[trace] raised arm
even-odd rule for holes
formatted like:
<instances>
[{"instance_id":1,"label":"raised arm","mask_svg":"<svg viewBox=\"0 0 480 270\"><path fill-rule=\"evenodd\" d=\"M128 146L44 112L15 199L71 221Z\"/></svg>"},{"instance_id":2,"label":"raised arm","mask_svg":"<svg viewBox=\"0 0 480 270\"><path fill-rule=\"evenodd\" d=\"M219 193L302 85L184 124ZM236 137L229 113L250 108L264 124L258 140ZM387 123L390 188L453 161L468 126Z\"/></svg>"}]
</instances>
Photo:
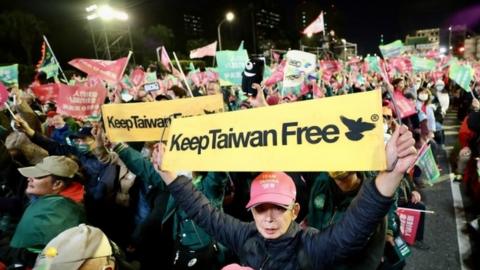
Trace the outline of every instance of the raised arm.
<instances>
[{"instance_id":1,"label":"raised arm","mask_svg":"<svg viewBox=\"0 0 480 270\"><path fill-rule=\"evenodd\" d=\"M175 173L160 170L164 151L164 146L161 144L156 144L152 160L166 184L176 202L186 213L190 218L204 230L218 241L226 246L238 254L248 236L256 232L255 224L242 222L232 217L213 207L205 196L194 188L190 178L183 176L177 177Z\"/></svg>"},{"instance_id":2,"label":"raised arm","mask_svg":"<svg viewBox=\"0 0 480 270\"><path fill-rule=\"evenodd\" d=\"M345 258L357 252L363 248L379 223L385 216L389 210L391 205L394 201L393 197L397 188L401 181L405 172L415 160L416 156L416 151L414 147L414 141L411 134L406 126L402 126L397 128L387 146L386 150L388 166L390 170L380 173L374 181L365 184L357 197L352 203L342 220L322 233L312 232L311 237L307 239L307 250L315 259L317 264L325 264L330 265L340 259Z\"/></svg>"}]
</instances>

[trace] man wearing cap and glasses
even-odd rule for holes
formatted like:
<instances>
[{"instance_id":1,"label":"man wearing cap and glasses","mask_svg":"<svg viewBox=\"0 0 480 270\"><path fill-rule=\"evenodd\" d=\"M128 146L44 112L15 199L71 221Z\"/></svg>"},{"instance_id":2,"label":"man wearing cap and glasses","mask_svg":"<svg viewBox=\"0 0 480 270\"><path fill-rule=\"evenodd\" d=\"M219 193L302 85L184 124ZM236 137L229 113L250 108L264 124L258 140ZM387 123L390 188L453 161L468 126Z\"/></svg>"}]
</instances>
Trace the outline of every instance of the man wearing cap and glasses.
<instances>
[{"instance_id":1,"label":"man wearing cap and glasses","mask_svg":"<svg viewBox=\"0 0 480 270\"><path fill-rule=\"evenodd\" d=\"M26 209L20 220L10 243L10 247L12 247L11 257L6 260L13 264L32 267L34 263L37 255L46 244L58 234L67 229L78 225L85 222L85 213L83 207L80 203L83 199L83 186L77 182L79 176L77 174L79 168L76 162L69 158L64 156L47 156L39 163L34 166L22 168L18 169L22 175L28 178L28 185L26 189L26 194L31 198L31 202Z\"/></svg>"},{"instance_id":2,"label":"man wearing cap and glasses","mask_svg":"<svg viewBox=\"0 0 480 270\"><path fill-rule=\"evenodd\" d=\"M255 221L251 223L242 222L224 213L213 208L202 194L194 189L190 179L184 176L177 177L174 173L161 170L164 151L164 145L157 145L153 160L176 202L198 225L239 256L241 265L259 269L329 269L333 265L362 249L380 221L384 218L394 200L393 196L404 174L416 158L415 142L406 126L401 126L396 129L386 147L386 151L388 170L380 173L375 180L365 185L347 211L343 220L321 232L312 228L301 229L295 220L301 207L295 201L296 190L292 179L283 173L262 173L252 182L250 200L247 206L252 212Z\"/></svg>"}]
</instances>

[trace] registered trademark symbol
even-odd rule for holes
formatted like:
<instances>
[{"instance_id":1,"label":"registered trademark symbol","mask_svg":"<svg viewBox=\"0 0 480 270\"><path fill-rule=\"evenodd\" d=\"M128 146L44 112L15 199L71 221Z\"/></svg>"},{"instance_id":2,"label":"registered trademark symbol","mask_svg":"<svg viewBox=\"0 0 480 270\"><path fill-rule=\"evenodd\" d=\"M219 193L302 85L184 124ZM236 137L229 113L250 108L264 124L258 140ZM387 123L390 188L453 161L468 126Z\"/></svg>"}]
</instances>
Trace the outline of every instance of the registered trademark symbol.
<instances>
[{"instance_id":1,"label":"registered trademark symbol","mask_svg":"<svg viewBox=\"0 0 480 270\"><path fill-rule=\"evenodd\" d=\"M373 114L371 117L371 120L375 122L379 120L379 116L377 114Z\"/></svg>"}]
</instances>

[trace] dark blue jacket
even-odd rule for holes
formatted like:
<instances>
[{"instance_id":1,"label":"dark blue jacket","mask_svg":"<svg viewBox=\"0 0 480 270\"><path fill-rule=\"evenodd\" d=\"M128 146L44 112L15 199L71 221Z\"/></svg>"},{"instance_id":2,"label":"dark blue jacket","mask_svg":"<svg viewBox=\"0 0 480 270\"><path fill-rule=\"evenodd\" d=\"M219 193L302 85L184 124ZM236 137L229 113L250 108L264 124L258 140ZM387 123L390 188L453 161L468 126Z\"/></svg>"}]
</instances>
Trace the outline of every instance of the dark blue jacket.
<instances>
[{"instance_id":1,"label":"dark blue jacket","mask_svg":"<svg viewBox=\"0 0 480 270\"><path fill-rule=\"evenodd\" d=\"M113 193L114 183L117 176L117 172L116 165L103 164L91 153L84 154L79 152L76 148L66 144L59 143L37 133L31 138L32 142L38 145L48 151L49 155L75 155L79 160L83 169L85 170L87 183L85 183L86 193L87 197L96 200L103 200L107 194Z\"/></svg>"},{"instance_id":2,"label":"dark blue jacket","mask_svg":"<svg viewBox=\"0 0 480 270\"><path fill-rule=\"evenodd\" d=\"M66 124L61 128L55 128L52 132L52 133L50 137L51 139L59 143L66 143L66 139L71 133L67 124Z\"/></svg>"},{"instance_id":3,"label":"dark blue jacket","mask_svg":"<svg viewBox=\"0 0 480 270\"><path fill-rule=\"evenodd\" d=\"M365 245L378 224L387 213L393 200L383 196L379 193L373 181L364 186L358 196L347 211L343 220L321 232L313 228L301 229L296 223L292 223L286 234L276 240L266 240L258 232L253 222L248 223L240 221L212 207L204 195L195 190L191 182L188 178L181 176L168 186L172 195L180 207L201 227L218 241L237 254L242 265L251 267L255 269L280 269L284 270L297 269L328 269L337 262L361 250Z\"/></svg>"}]
</instances>

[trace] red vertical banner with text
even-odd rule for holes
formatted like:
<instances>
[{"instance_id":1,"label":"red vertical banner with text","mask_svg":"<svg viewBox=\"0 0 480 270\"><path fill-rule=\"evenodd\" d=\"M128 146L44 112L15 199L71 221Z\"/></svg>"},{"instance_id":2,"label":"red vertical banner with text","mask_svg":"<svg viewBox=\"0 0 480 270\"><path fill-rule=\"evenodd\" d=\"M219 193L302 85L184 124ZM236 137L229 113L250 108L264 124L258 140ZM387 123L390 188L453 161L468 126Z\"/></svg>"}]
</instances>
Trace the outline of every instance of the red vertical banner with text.
<instances>
[{"instance_id":1,"label":"red vertical banner with text","mask_svg":"<svg viewBox=\"0 0 480 270\"><path fill-rule=\"evenodd\" d=\"M101 83L90 85L85 83L83 84L79 84L72 86L61 84L59 94L57 101L57 111L59 114L68 115L73 117L82 119L91 115L99 115L101 106L104 102L107 90L105 88Z\"/></svg>"},{"instance_id":2,"label":"red vertical banner with text","mask_svg":"<svg viewBox=\"0 0 480 270\"><path fill-rule=\"evenodd\" d=\"M397 211L398 216L399 214L400 222L400 229L402 237L409 245L414 245L416 236L419 222L421 213L419 211L411 209L405 208L398 208Z\"/></svg>"}]
</instances>

